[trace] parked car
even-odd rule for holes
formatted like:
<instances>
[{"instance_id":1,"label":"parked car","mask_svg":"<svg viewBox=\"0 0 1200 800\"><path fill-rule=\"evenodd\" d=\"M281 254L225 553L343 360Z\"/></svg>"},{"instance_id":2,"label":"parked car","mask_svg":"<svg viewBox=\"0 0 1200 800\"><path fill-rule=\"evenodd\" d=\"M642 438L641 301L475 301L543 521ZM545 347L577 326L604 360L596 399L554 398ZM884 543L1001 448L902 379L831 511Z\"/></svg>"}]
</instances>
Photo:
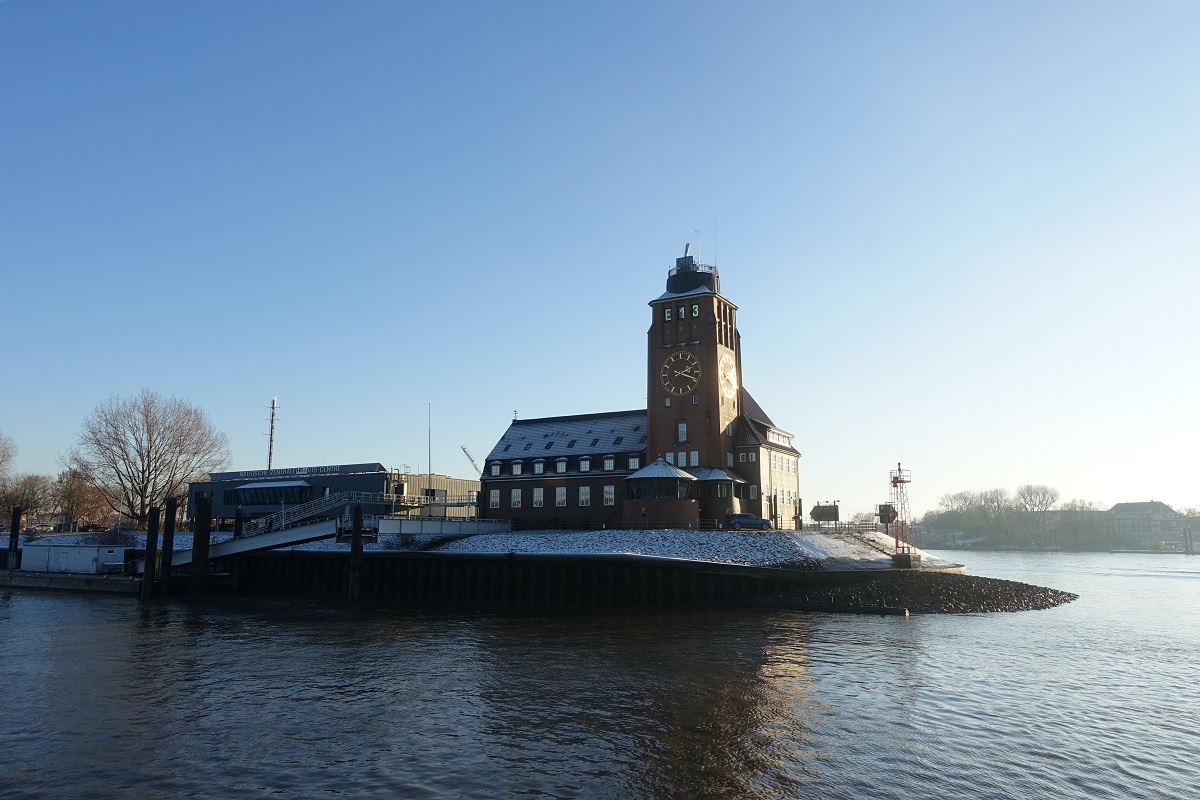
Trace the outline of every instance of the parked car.
<instances>
[{"instance_id":1,"label":"parked car","mask_svg":"<svg viewBox=\"0 0 1200 800\"><path fill-rule=\"evenodd\" d=\"M773 527L770 521L751 514L743 513L732 514L729 519L729 523L728 527L734 530L738 530L745 528L763 530L769 530Z\"/></svg>"}]
</instances>

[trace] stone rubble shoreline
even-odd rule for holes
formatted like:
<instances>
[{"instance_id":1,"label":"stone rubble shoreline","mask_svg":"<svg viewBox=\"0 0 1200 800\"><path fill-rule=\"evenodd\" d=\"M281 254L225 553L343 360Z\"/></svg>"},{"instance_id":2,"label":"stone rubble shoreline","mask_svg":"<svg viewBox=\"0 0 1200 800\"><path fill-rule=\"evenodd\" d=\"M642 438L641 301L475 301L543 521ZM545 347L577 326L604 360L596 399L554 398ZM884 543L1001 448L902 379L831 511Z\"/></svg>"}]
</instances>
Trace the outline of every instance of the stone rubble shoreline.
<instances>
[{"instance_id":1,"label":"stone rubble shoreline","mask_svg":"<svg viewBox=\"0 0 1200 800\"><path fill-rule=\"evenodd\" d=\"M965 614L1041 610L1055 607L1078 599L1078 594L1007 580L953 573L915 570L890 572L861 582L824 586L789 593L776 598L778 606L795 610L876 614Z\"/></svg>"}]
</instances>

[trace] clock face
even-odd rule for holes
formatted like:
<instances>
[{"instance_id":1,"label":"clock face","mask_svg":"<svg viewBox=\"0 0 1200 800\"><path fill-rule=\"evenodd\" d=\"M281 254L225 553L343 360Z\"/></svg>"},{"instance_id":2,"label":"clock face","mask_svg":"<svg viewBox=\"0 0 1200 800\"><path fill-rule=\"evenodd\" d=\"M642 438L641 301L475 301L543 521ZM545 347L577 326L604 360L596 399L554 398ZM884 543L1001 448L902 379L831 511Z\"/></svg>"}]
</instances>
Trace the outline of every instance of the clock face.
<instances>
[{"instance_id":1,"label":"clock face","mask_svg":"<svg viewBox=\"0 0 1200 800\"><path fill-rule=\"evenodd\" d=\"M733 357L727 353L721 356L718 367L720 388L723 395L727 398L733 399L737 391L737 372Z\"/></svg>"},{"instance_id":2,"label":"clock face","mask_svg":"<svg viewBox=\"0 0 1200 800\"><path fill-rule=\"evenodd\" d=\"M701 375L701 365L698 359L694 354L684 351L676 351L667 356L660 371L660 380L665 390L672 395L679 396L691 393L699 383Z\"/></svg>"}]
</instances>

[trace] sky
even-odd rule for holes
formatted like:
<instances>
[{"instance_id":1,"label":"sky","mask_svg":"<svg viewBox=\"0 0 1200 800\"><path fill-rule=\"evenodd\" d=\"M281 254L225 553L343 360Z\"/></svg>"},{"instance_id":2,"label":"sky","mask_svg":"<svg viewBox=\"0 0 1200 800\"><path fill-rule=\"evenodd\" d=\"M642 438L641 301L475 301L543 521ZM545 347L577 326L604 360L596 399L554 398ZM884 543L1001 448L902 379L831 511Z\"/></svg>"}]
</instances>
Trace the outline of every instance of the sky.
<instances>
[{"instance_id":1,"label":"sky","mask_svg":"<svg viewBox=\"0 0 1200 800\"><path fill-rule=\"evenodd\" d=\"M608 2L128 2L0 1L0 429L18 444L17 471L54 474L97 404L148 388L198 405L229 438L235 470L267 467L267 405L279 395L273 466L363 463L473 477L463 446L482 460L513 419L645 408L648 311L685 244L720 270L723 294L738 305L745 386L800 451L803 502L840 501L844 517L888 500L888 471L903 463L913 513L934 509L946 493L1041 484L1100 505L1157 499L1179 508L1200 506L1197 355L1200 285L1200 5L1190 2Z\"/></svg>"}]
</instances>

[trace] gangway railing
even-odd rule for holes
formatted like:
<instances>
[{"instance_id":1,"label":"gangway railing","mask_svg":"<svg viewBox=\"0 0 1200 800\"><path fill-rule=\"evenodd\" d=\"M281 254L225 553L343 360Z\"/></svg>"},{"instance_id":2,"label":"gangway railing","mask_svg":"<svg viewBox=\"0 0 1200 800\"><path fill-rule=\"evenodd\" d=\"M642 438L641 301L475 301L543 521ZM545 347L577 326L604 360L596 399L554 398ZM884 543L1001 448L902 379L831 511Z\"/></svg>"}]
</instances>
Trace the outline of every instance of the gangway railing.
<instances>
[{"instance_id":1,"label":"gangway railing","mask_svg":"<svg viewBox=\"0 0 1200 800\"><path fill-rule=\"evenodd\" d=\"M322 512L341 506L357 503L385 506L389 505L394 509L409 509L417 507L428 502L430 498L420 496L362 492L339 492L303 504L287 508L275 513L249 521L243 526L242 537L252 536L297 525Z\"/></svg>"}]
</instances>

